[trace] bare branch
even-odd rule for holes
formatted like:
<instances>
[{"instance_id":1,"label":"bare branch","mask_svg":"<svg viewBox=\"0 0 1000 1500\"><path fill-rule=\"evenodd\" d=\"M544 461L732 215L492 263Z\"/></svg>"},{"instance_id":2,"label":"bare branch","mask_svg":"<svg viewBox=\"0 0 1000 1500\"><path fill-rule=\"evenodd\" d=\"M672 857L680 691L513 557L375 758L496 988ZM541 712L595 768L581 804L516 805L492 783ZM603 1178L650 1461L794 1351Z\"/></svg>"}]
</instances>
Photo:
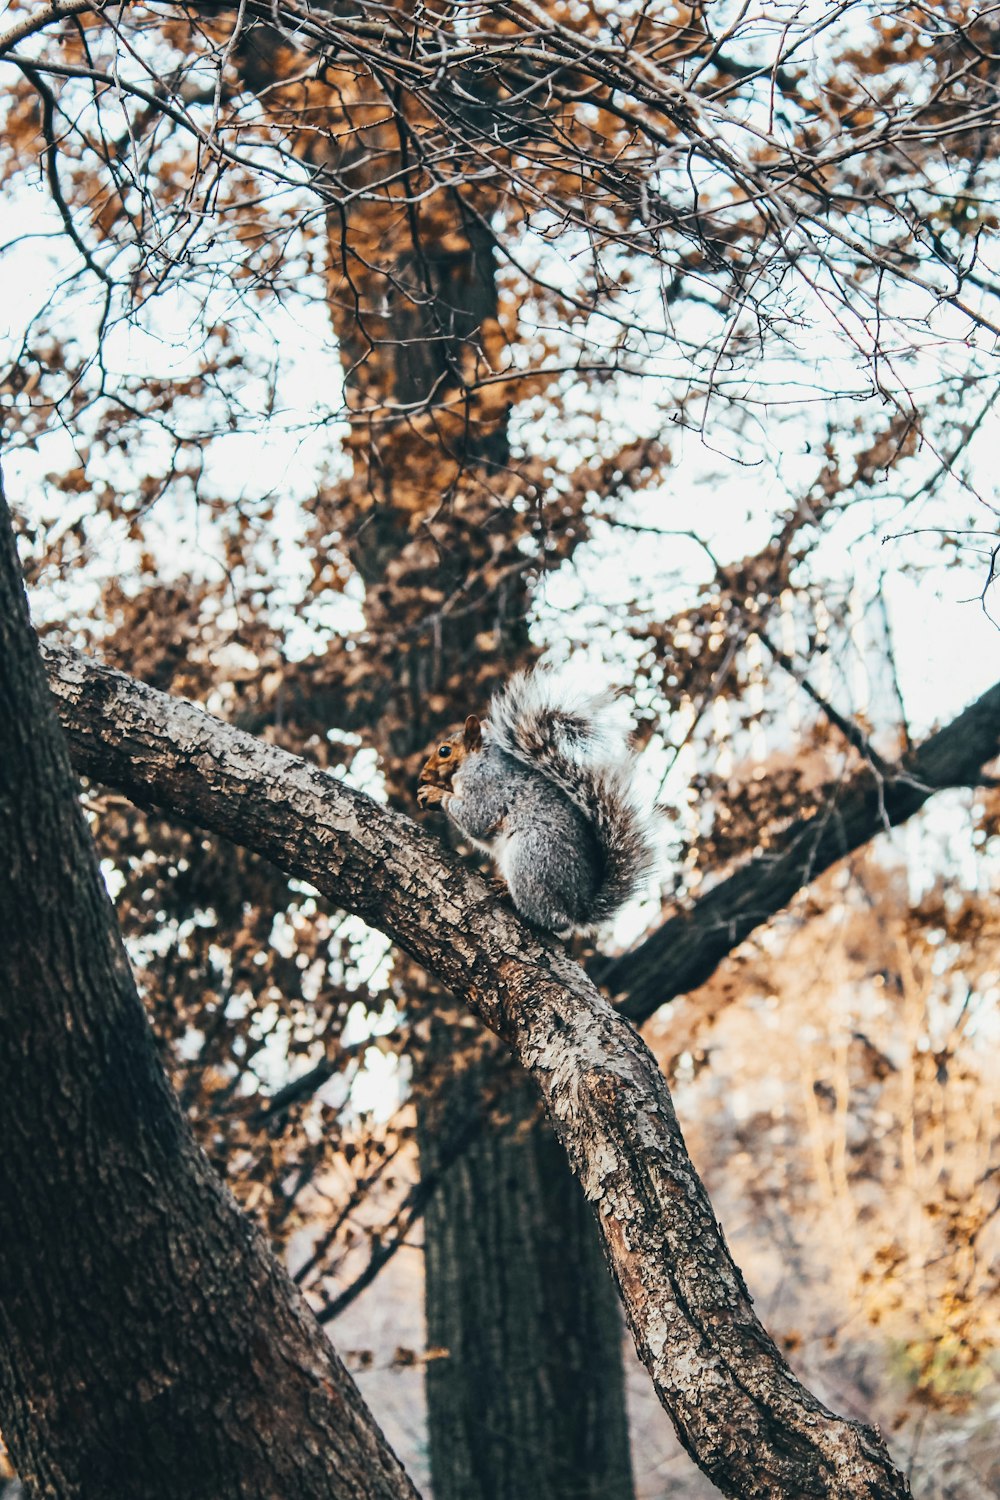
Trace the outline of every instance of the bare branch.
<instances>
[{"instance_id":1,"label":"bare branch","mask_svg":"<svg viewBox=\"0 0 1000 1500\"><path fill-rule=\"evenodd\" d=\"M775 660L794 680L840 732L849 744L863 756L879 776L892 775L889 765L872 745L868 737L856 721L843 714L820 693L790 657L774 643L766 629L758 625L754 631Z\"/></svg>"},{"instance_id":2,"label":"bare branch","mask_svg":"<svg viewBox=\"0 0 1000 1500\"><path fill-rule=\"evenodd\" d=\"M933 793L944 788L987 785L982 768L1000 753L1000 682L944 727L883 772L869 765L842 784L827 786L819 813L796 821L778 836L770 849L756 856L696 901L690 910L669 918L653 935L626 956L594 966L594 978L614 995L626 996L621 1010L637 1024L649 1018L661 1005L705 982L725 957L756 928L787 906L798 890L887 827L898 825L919 810Z\"/></svg>"},{"instance_id":3,"label":"bare branch","mask_svg":"<svg viewBox=\"0 0 1000 1500\"><path fill-rule=\"evenodd\" d=\"M997 333L992 277L975 269L979 246L927 231L910 195L917 191L966 213L972 184L948 192L912 156L917 146L932 158L986 136L1000 120L1000 98L991 72L975 73L977 19L936 19L939 55L951 49L929 89L874 98L862 77L852 78L853 103L833 88L818 102L798 86L787 66L811 35L837 19L836 5L817 22L792 23L764 64L743 69L727 61L707 29L674 53L634 45L611 23L574 31L532 0L518 0L455 16L367 2L348 14L315 9L298 1L234 0L235 30L214 57L220 70L235 57L237 33L256 26L302 57L302 78L322 82L362 75L415 147L419 169L411 180L390 151L381 182L366 176L365 191L408 210L435 193L457 192L474 209L486 183L492 192L505 183L518 206L552 213L586 233L596 250L615 244L675 269L679 239L699 248L704 263L698 274L715 287L723 315L752 307L763 325L782 323L767 305L785 272L792 271L820 298L831 297L856 321L863 342L882 344L883 279L922 291L928 308L948 304L978 326ZM343 202L352 195L351 169L317 148L324 131L316 119L297 127L287 104L249 129L257 171L276 180L306 179L325 202ZM0 56L68 17L97 13L140 59L128 4L106 10L97 0L52 0L0 33ZM755 81L768 78L793 112L780 127L750 106ZM221 84L215 91L208 157L225 157ZM184 8L196 33L199 15L220 13L214 0L190 0ZM705 198L698 183L707 171L728 184L723 194ZM582 184L580 193L566 193L553 166ZM177 92L170 103L200 135ZM133 85L119 68L114 87L125 96ZM43 66L42 60L17 55L18 66Z\"/></svg>"}]
</instances>

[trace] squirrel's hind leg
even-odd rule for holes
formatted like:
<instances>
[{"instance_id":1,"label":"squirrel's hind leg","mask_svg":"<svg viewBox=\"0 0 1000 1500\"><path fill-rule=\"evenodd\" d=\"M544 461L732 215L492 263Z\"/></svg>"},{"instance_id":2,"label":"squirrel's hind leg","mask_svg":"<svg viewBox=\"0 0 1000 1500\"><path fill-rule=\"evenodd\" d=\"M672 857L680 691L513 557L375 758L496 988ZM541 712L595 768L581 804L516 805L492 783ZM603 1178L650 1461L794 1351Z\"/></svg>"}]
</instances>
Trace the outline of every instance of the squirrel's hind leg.
<instances>
[{"instance_id":1,"label":"squirrel's hind leg","mask_svg":"<svg viewBox=\"0 0 1000 1500\"><path fill-rule=\"evenodd\" d=\"M513 904L520 914L532 924L562 938L568 938L580 924L580 916L571 909L571 892L560 889L561 882L553 877L553 872L540 867L530 848L530 840L515 837L505 841L493 851L498 869L508 887Z\"/></svg>"}]
</instances>

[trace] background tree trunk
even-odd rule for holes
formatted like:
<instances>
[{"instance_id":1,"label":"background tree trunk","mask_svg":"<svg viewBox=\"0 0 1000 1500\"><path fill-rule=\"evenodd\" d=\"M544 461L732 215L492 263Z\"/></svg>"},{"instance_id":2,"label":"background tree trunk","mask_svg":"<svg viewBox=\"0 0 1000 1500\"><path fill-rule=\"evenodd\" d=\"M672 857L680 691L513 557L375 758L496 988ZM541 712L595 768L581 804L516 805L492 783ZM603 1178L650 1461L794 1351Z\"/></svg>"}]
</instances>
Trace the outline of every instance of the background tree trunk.
<instances>
[{"instance_id":1,"label":"background tree trunk","mask_svg":"<svg viewBox=\"0 0 1000 1500\"><path fill-rule=\"evenodd\" d=\"M506 407L493 388L471 394L462 383L502 348L493 245L487 229L454 199L436 199L407 250L403 211L381 201L357 207L348 223L331 215L331 315L341 348L349 404L356 413L349 442L355 473L338 505L338 525L352 517L352 558L366 581L367 646L384 688L373 730L395 805L413 813L415 770L436 734L486 706L491 689L532 657L527 625L531 599L520 541L530 532L530 517L496 500L509 456ZM528 1083L501 1050L476 1038L475 1053L456 1064L469 1030L445 1024L454 1003L400 954L395 969L411 1004L435 1015L435 1046L413 1053L421 1173L436 1176L453 1131L471 1132L475 1142L441 1173L425 1221L425 1299L429 1345L451 1353L429 1363L426 1387L433 1486L437 1500L558 1500L602 1494L609 1500L631 1500L633 1491L624 1389L620 1310L592 1215ZM358 148L355 164L338 166L355 186L366 171L385 175L386 155ZM462 607L429 623L428 583L445 606L460 598ZM355 149L371 143L373 131L360 127L354 137ZM401 420L391 409L398 402L418 409ZM479 1129L488 1100L503 1100Z\"/></svg>"},{"instance_id":2,"label":"background tree trunk","mask_svg":"<svg viewBox=\"0 0 1000 1500\"><path fill-rule=\"evenodd\" d=\"M244 1217L198 1150L162 1073L105 890L30 627L5 503L0 491L0 930L0 1358L0 1425L13 1462L30 1493L68 1500L156 1500L305 1496L305 1500L415 1500L416 1493L326 1339L259 1234Z\"/></svg>"},{"instance_id":3,"label":"background tree trunk","mask_svg":"<svg viewBox=\"0 0 1000 1500\"><path fill-rule=\"evenodd\" d=\"M598 1242L592 1212L525 1077L494 1048L479 1065L451 1074L447 1086L428 1097L420 1116L420 1152L423 1171L433 1171L442 1142L471 1127L473 1136L430 1199L425 1219L429 1437L435 1500L464 1500L471 1495L516 1500L545 1496L568 1500L628 1500L633 1494L621 1348L621 1309Z\"/></svg>"}]
</instances>

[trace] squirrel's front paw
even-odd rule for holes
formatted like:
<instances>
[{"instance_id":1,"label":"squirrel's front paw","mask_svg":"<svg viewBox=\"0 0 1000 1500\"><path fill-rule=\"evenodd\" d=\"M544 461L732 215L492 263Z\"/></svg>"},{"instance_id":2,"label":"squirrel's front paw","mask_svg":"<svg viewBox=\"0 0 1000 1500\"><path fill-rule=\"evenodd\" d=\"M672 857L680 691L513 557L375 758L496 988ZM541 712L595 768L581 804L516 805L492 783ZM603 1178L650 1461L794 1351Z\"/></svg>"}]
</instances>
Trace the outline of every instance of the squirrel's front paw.
<instances>
[{"instance_id":1,"label":"squirrel's front paw","mask_svg":"<svg viewBox=\"0 0 1000 1500\"><path fill-rule=\"evenodd\" d=\"M445 788L431 784L425 784L418 787L417 798L418 806L423 808L442 803L446 792Z\"/></svg>"}]
</instances>

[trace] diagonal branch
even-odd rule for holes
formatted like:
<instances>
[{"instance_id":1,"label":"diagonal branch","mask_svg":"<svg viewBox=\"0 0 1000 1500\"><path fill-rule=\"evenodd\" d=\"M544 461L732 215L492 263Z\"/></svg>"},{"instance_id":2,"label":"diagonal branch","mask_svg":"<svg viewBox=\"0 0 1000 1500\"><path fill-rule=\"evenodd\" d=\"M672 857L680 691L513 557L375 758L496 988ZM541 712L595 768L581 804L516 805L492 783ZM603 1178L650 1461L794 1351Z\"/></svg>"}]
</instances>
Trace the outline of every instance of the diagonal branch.
<instances>
[{"instance_id":1,"label":"diagonal branch","mask_svg":"<svg viewBox=\"0 0 1000 1500\"><path fill-rule=\"evenodd\" d=\"M305 762L217 721L201 710L65 651L47 652L50 681L77 770L109 783L144 805L162 806L261 853L386 933L451 989L509 1045L540 1091L559 1137L594 1207L636 1344L685 1447L724 1494L750 1499L804 1493L904 1497L910 1492L875 1431L834 1415L798 1382L758 1319L684 1145L665 1080L643 1041L553 940L541 940L491 897L486 885L412 823Z\"/></svg>"},{"instance_id":2,"label":"diagonal branch","mask_svg":"<svg viewBox=\"0 0 1000 1500\"><path fill-rule=\"evenodd\" d=\"M907 820L939 789L987 784L982 768L1000 753L1000 686L998 682L948 724L883 772L866 765L846 782L828 785L819 813L795 821L767 851L754 857L702 897L688 911L672 917L633 951L592 969L595 980L616 995L626 996L621 1008L632 1021L642 1024L662 1005L707 981L722 960L752 932L784 908L801 888L883 830Z\"/></svg>"}]
</instances>

